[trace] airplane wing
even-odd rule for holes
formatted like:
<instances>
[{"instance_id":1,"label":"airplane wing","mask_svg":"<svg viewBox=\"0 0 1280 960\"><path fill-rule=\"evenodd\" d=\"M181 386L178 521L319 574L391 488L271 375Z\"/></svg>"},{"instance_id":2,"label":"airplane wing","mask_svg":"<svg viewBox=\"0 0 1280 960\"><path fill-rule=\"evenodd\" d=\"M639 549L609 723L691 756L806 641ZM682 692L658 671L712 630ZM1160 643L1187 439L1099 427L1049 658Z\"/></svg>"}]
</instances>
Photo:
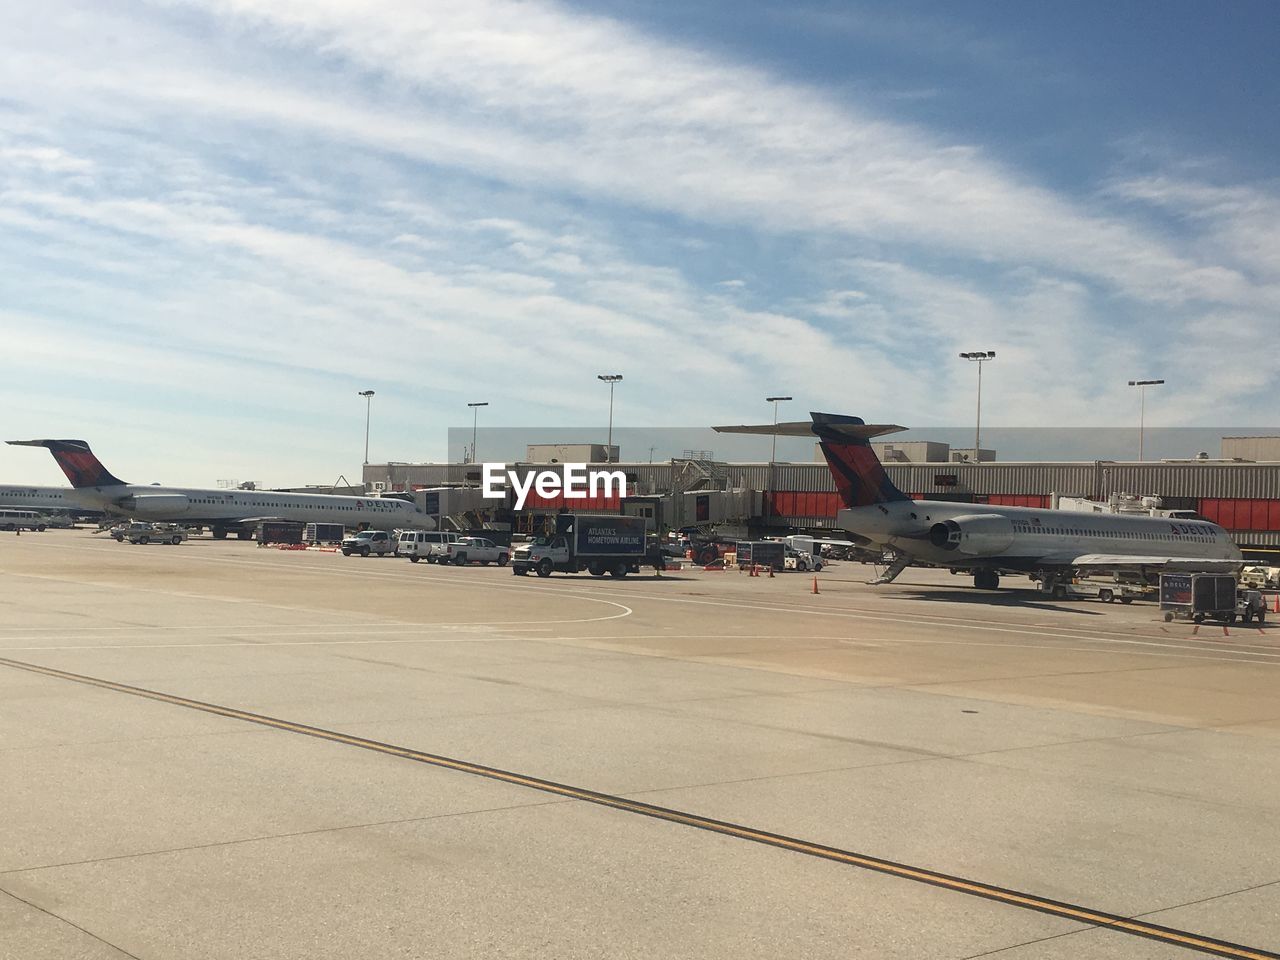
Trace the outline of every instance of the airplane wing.
<instances>
[{"instance_id":1,"label":"airplane wing","mask_svg":"<svg viewBox=\"0 0 1280 960\"><path fill-rule=\"evenodd\" d=\"M725 433L788 436L815 436L813 421L799 421L774 424L717 426L711 427L715 432ZM904 431L908 428L897 425L852 423L835 423L824 426L830 431L854 438L865 439L889 433Z\"/></svg>"},{"instance_id":2,"label":"airplane wing","mask_svg":"<svg viewBox=\"0 0 1280 960\"><path fill-rule=\"evenodd\" d=\"M1199 572L1237 572L1243 561L1220 559L1207 559L1179 557L1093 554L1071 556L1043 557L1040 561L1041 565L1070 567L1078 569L1125 570L1149 569L1155 567L1168 571Z\"/></svg>"}]
</instances>

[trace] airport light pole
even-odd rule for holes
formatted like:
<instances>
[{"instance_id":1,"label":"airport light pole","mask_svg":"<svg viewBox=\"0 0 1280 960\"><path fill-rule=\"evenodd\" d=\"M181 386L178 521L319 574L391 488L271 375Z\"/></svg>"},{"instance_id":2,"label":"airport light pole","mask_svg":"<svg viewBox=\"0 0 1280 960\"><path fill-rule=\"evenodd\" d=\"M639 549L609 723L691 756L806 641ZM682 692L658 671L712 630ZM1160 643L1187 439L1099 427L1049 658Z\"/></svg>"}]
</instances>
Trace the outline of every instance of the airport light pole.
<instances>
[{"instance_id":1,"label":"airport light pole","mask_svg":"<svg viewBox=\"0 0 1280 960\"><path fill-rule=\"evenodd\" d=\"M364 463L366 466L369 462L369 431L371 411L371 398L375 395L375 391L371 390L358 391L358 395L365 397L366 401L366 422Z\"/></svg>"},{"instance_id":2,"label":"airport light pole","mask_svg":"<svg viewBox=\"0 0 1280 960\"><path fill-rule=\"evenodd\" d=\"M470 402L466 405L473 409L473 435L471 449L471 463L477 463L476 450L476 443L478 419L478 408L488 406L489 402Z\"/></svg>"},{"instance_id":3,"label":"airport light pole","mask_svg":"<svg viewBox=\"0 0 1280 960\"><path fill-rule=\"evenodd\" d=\"M612 426L613 408L614 388L617 382L623 381L623 375L619 374L610 374L608 375L597 375L597 379L609 384L610 388L609 417L608 436L606 448L606 462L612 462Z\"/></svg>"},{"instance_id":4,"label":"airport light pole","mask_svg":"<svg viewBox=\"0 0 1280 960\"><path fill-rule=\"evenodd\" d=\"M1143 461L1144 457L1145 400L1145 387L1149 385L1161 385L1166 382L1162 379L1153 379L1149 380L1129 380L1128 385L1139 387L1140 399L1140 420L1139 443L1139 462Z\"/></svg>"},{"instance_id":5,"label":"airport light pole","mask_svg":"<svg viewBox=\"0 0 1280 960\"><path fill-rule=\"evenodd\" d=\"M971 351L960 353L958 357L978 363L977 397L977 408L975 432L975 442L972 462L981 463L980 444L981 402L982 368L983 363L995 358L995 351Z\"/></svg>"},{"instance_id":6,"label":"airport light pole","mask_svg":"<svg viewBox=\"0 0 1280 960\"><path fill-rule=\"evenodd\" d=\"M774 476L776 456L776 440L777 436L776 429L778 421L778 403L793 400L792 396L772 396L764 399L774 405L774 431L772 435L771 453L768 477L768 489L766 495L769 515L773 515L771 497L774 485Z\"/></svg>"}]
</instances>

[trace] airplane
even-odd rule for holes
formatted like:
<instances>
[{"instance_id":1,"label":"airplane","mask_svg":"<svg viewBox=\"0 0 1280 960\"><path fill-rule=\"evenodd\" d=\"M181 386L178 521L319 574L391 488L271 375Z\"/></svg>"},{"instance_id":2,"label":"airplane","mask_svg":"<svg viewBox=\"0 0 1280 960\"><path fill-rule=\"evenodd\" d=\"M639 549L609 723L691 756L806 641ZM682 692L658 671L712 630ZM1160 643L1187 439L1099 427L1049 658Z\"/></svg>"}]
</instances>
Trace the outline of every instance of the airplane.
<instances>
[{"instance_id":1,"label":"airplane","mask_svg":"<svg viewBox=\"0 0 1280 960\"><path fill-rule=\"evenodd\" d=\"M1163 570L1189 570L1201 572L1238 572L1243 562L1242 553L1223 528L1209 521L1101 514L912 499L895 487L869 444L870 438L907 429L893 424L867 424L859 417L812 412L810 422L713 427L717 432L796 436L816 435L844 506L837 514L837 522L858 544L895 552L893 563L873 583L890 583L913 563L971 571L976 589L998 590L1001 573L1025 573L1040 581L1040 590L1059 598L1066 595L1066 583L1079 573L1139 574L1145 579Z\"/></svg>"},{"instance_id":2,"label":"airplane","mask_svg":"<svg viewBox=\"0 0 1280 960\"><path fill-rule=\"evenodd\" d=\"M257 522L276 520L340 523L349 528L400 528L435 529L434 520L404 499L285 493L267 491L183 488L125 483L110 473L83 440L48 440L8 441L11 445L47 447L75 489L66 494L84 507L123 517L211 526L213 537L224 540L233 528L239 539L249 539Z\"/></svg>"},{"instance_id":3,"label":"airplane","mask_svg":"<svg viewBox=\"0 0 1280 960\"><path fill-rule=\"evenodd\" d=\"M91 515L100 515L100 511L84 508L77 499L73 488L45 487L30 485L0 485L0 507L20 508L45 512L67 513L79 517Z\"/></svg>"}]
</instances>

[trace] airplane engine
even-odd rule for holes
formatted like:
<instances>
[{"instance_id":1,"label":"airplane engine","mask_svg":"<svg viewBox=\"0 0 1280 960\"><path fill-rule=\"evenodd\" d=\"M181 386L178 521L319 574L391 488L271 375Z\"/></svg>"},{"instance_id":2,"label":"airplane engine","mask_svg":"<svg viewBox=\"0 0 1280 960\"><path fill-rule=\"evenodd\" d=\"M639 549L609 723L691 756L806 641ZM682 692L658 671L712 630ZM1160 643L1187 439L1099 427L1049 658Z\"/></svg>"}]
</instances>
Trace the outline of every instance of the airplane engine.
<instances>
[{"instance_id":1,"label":"airplane engine","mask_svg":"<svg viewBox=\"0 0 1280 960\"><path fill-rule=\"evenodd\" d=\"M961 516L933 524L929 532L929 542L938 548L970 556L987 556L1003 553L1012 545L1014 537L1012 522L1006 516L974 514Z\"/></svg>"},{"instance_id":2,"label":"airplane engine","mask_svg":"<svg viewBox=\"0 0 1280 960\"><path fill-rule=\"evenodd\" d=\"M168 516L184 513L190 508L190 502L187 496L180 494L140 494L128 498L120 502L121 507L139 516Z\"/></svg>"}]
</instances>

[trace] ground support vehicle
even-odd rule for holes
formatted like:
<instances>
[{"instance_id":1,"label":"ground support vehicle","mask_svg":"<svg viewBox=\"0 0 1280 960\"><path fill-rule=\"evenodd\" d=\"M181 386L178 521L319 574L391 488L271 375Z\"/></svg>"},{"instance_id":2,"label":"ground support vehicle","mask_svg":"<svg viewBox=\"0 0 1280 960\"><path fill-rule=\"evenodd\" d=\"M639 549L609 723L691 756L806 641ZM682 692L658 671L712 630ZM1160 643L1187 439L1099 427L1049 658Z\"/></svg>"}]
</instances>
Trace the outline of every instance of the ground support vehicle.
<instances>
[{"instance_id":1,"label":"ground support vehicle","mask_svg":"<svg viewBox=\"0 0 1280 960\"><path fill-rule=\"evenodd\" d=\"M696 563L705 566L723 558L725 554L733 551L736 545L735 541L715 539L707 540L691 540L687 552L681 554Z\"/></svg>"},{"instance_id":2,"label":"ground support vehicle","mask_svg":"<svg viewBox=\"0 0 1280 960\"><path fill-rule=\"evenodd\" d=\"M1280 567L1260 566L1246 566L1241 570L1240 587L1248 587L1260 590L1272 590L1280 588Z\"/></svg>"},{"instance_id":3,"label":"ground support vehicle","mask_svg":"<svg viewBox=\"0 0 1280 960\"><path fill-rule=\"evenodd\" d=\"M817 572L821 570L824 564L822 560L805 551L800 551L787 546L784 558L784 568L788 570L795 570L801 572Z\"/></svg>"},{"instance_id":4,"label":"ground support vehicle","mask_svg":"<svg viewBox=\"0 0 1280 960\"><path fill-rule=\"evenodd\" d=\"M340 544L345 535L344 526L340 523L305 523L303 535L303 541L309 544Z\"/></svg>"},{"instance_id":5,"label":"ground support vehicle","mask_svg":"<svg viewBox=\"0 0 1280 960\"><path fill-rule=\"evenodd\" d=\"M413 530L400 532L397 555L407 557L410 561L415 563L425 560L430 563L439 562L447 556L448 545L457 542L461 536L455 532Z\"/></svg>"},{"instance_id":6,"label":"ground support vehicle","mask_svg":"<svg viewBox=\"0 0 1280 960\"><path fill-rule=\"evenodd\" d=\"M135 521L113 531L112 536L119 542L127 541L132 544L142 544L159 543L177 545L189 537L187 531L175 524L167 523L137 522Z\"/></svg>"},{"instance_id":7,"label":"ground support vehicle","mask_svg":"<svg viewBox=\"0 0 1280 960\"><path fill-rule=\"evenodd\" d=\"M355 554L365 557L375 554L380 556L393 554L396 550L397 542L390 532L378 530L364 530L351 537L345 538L341 544L341 551L345 557Z\"/></svg>"},{"instance_id":8,"label":"ground support vehicle","mask_svg":"<svg viewBox=\"0 0 1280 960\"><path fill-rule=\"evenodd\" d=\"M306 524L295 521L263 521L258 524L255 533L255 538L260 545L273 544L288 544L295 545L303 543Z\"/></svg>"},{"instance_id":9,"label":"ground support vehicle","mask_svg":"<svg viewBox=\"0 0 1280 960\"><path fill-rule=\"evenodd\" d=\"M1259 591L1250 589L1242 589L1237 591L1236 615L1246 624L1255 621L1261 623L1265 621L1267 609L1266 601Z\"/></svg>"},{"instance_id":10,"label":"ground support vehicle","mask_svg":"<svg viewBox=\"0 0 1280 960\"><path fill-rule=\"evenodd\" d=\"M438 562L459 565L474 563L486 565L492 562L502 566L506 565L510 556L510 548L495 543L485 538L473 537L460 537L454 542L445 544L446 554Z\"/></svg>"},{"instance_id":11,"label":"ground support vehicle","mask_svg":"<svg viewBox=\"0 0 1280 960\"><path fill-rule=\"evenodd\" d=\"M646 558L646 523L644 517L575 515L563 514L556 516L556 531L554 535L540 538L515 550L510 559L515 575L525 575L531 571L547 578L554 571L573 573L587 570L594 576L602 576L606 573L618 578L637 571Z\"/></svg>"},{"instance_id":12,"label":"ground support vehicle","mask_svg":"<svg viewBox=\"0 0 1280 960\"><path fill-rule=\"evenodd\" d=\"M1237 579L1230 575L1194 573L1161 573L1160 578L1160 606L1165 622L1170 621L1177 617L1200 623L1207 619L1227 623L1235 622L1237 615Z\"/></svg>"},{"instance_id":13,"label":"ground support vehicle","mask_svg":"<svg viewBox=\"0 0 1280 960\"><path fill-rule=\"evenodd\" d=\"M0 512L0 530L11 531L18 531L26 529L42 532L46 529L47 523L45 517L36 511L21 509L2 508Z\"/></svg>"},{"instance_id":14,"label":"ground support vehicle","mask_svg":"<svg viewBox=\"0 0 1280 960\"><path fill-rule=\"evenodd\" d=\"M739 541L736 545L736 562L739 567L749 567L772 568L775 572L785 570L786 545L779 541L761 540L759 541Z\"/></svg>"},{"instance_id":15,"label":"ground support vehicle","mask_svg":"<svg viewBox=\"0 0 1280 960\"><path fill-rule=\"evenodd\" d=\"M1058 585L1064 590L1066 598L1089 599L1097 599L1105 603L1120 602L1124 604L1132 603L1136 599L1143 599L1149 596L1149 591L1141 585L1110 580L1098 580L1080 579L1075 581Z\"/></svg>"}]
</instances>

